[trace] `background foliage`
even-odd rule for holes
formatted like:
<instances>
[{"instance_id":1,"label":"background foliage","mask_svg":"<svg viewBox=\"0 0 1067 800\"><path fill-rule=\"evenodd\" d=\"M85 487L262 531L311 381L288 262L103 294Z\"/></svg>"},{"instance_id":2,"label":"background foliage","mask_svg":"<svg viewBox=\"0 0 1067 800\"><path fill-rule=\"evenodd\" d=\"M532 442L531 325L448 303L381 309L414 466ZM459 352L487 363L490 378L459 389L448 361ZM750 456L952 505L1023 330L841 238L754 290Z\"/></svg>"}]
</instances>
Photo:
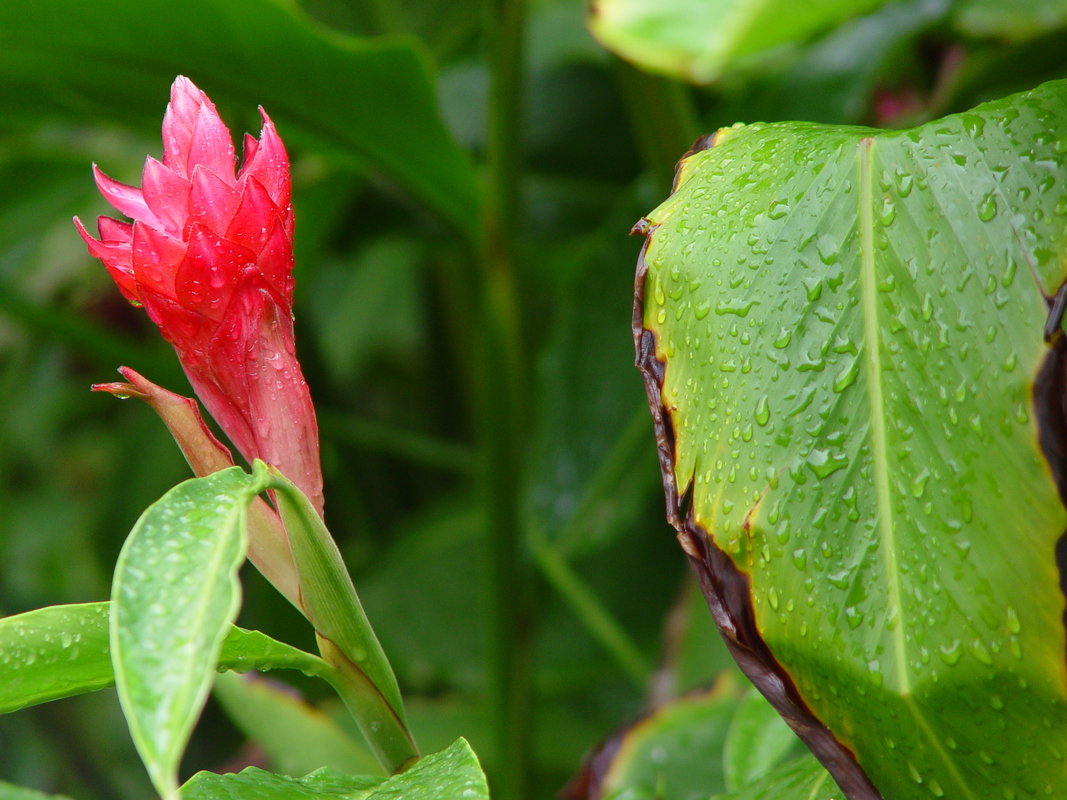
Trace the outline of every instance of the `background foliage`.
<instances>
[{"instance_id":1,"label":"background foliage","mask_svg":"<svg viewBox=\"0 0 1067 800\"><path fill-rule=\"evenodd\" d=\"M1059 2L1027 2L1008 17L983 0L835 3L833 12L754 42L739 38L710 72L716 83L700 88L641 71L609 54L585 29L586 6L577 0L490 2L423 0L195 0L9 0L0 7L0 614L105 598L118 549L140 512L188 473L179 451L149 408L86 392L124 363L176 392L191 393L173 356L143 315L127 306L75 234L69 218L107 213L88 171L92 160L120 180L136 183L145 153L159 154L158 128L171 80L185 73L213 97L232 129L257 131L256 104L265 105L292 151L297 222L298 348L321 416L328 518L404 691L415 734L427 753L467 736L504 798L551 797L576 771L583 753L627 719L713 678L728 663L665 521L649 420L629 334L633 266L640 243L627 230L666 194L674 164L697 135L737 121L793 119L906 126L1067 75L1067 15ZM638 730L604 787L637 796L698 797L744 785L796 749L770 735L765 753L725 745L768 723L730 670L712 688L661 711ZM277 673L320 710L312 712L278 683L222 681L186 756L184 772L256 764L299 776L322 766L367 773L369 759L328 690L312 681ZM0 717L0 780L83 798L136 798L150 791L109 690ZM304 621L254 571L244 570L246 600L239 623L313 650ZM687 746L661 746L681 735Z\"/></svg>"}]
</instances>

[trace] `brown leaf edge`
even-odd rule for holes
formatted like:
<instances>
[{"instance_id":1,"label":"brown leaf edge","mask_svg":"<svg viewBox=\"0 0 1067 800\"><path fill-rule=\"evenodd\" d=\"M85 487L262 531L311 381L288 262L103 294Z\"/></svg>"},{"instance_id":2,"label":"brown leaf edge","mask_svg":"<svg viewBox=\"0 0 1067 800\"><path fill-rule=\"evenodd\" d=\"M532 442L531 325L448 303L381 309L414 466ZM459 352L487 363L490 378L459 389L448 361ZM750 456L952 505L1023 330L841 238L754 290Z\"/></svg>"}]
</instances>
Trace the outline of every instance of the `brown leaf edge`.
<instances>
[{"instance_id":1,"label":"brown leaf edge","mask_svg":"<svg viewBox=\"0 0 1067 800\"><path fill-rule=\"evenodd\" d=\"M680 497L674 476L675 440L673 420L661 397L666 364L656 357L656 334L644 327L645 280L648 268L644 257L656 227L642 218L631 232L645 235L646 239L638 257L632 323L636 355L635 362L643 377L655 428L658 455L666 499L667 519L677 532L678 540L689 559L716 624L739 667L828 771L849 800L884 800L850 751L815 715L801 697L795 683L767 646L756 624L749 577L739 570L727 554L716 546L708 532L695 522L692 507L685 496ZM715 146L718 133L700 137L679 163L679 169L687 157ZM672 192L678 188L677 171Z\"/></svg>"}]
</instances>

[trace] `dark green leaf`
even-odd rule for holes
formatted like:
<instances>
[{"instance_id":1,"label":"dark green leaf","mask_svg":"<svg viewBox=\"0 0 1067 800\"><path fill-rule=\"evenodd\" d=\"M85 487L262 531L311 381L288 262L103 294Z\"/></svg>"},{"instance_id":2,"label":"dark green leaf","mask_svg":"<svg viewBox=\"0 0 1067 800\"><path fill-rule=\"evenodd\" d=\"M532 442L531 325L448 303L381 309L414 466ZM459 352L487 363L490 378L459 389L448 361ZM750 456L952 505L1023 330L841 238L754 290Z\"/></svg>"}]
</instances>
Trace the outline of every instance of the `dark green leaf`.
<instances>
[{"instance_id":1,"label":"dark green leaf","mask_svg":"<svg viewBox=\"0 0 1067 800\"><path fill-rule=\"evenodd\" d=\"M475 179L470 163L446 132L437 112L432 79L426 57L410 40L362 40L328 32L313 24L290 4L271 0L151 0L136 3L114 0L85 3L78 0L10 0L0 5L0 114L11 121L62 114L76 119L121 118L148 126L161 118L169 85L177 74L187 74L215 99L239 105L246 115L258 104L267 109L284 135L362 161L382 170L466 234L473 235L478 217Z\"/></svg>"}]
</instances>

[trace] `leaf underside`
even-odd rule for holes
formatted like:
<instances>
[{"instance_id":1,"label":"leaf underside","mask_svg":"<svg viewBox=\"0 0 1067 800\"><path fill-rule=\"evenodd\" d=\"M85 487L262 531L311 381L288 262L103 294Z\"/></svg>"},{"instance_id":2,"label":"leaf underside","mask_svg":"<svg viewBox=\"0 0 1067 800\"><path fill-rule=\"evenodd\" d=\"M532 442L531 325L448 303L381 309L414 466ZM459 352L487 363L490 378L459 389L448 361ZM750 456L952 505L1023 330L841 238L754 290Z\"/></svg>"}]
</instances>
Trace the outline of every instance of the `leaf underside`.
<instances>
[{"instance_id":1,"label":"leaf underside","mask_svg":"<svg viewBox=\"0 0 1067 800\"><path fill-rule=\"evenodd\" d=\"M1067 519L1041 448L1032 392L1050 350L1042 340L1048 304L1065 279L1067 84L1059 82L909 131L893 132L794 123L725 128L682 161L674 194L638 226L648 232L637 282L635 334L657 425L669 507L736 656L810 744L820 720L843 747L818 753L853 797L878 796L849 778L848 751L885 798L1067 796L1063 606L1054 551ZM1045 387L1059 399L1062 375Z\"/></svg>"}]
</instances>

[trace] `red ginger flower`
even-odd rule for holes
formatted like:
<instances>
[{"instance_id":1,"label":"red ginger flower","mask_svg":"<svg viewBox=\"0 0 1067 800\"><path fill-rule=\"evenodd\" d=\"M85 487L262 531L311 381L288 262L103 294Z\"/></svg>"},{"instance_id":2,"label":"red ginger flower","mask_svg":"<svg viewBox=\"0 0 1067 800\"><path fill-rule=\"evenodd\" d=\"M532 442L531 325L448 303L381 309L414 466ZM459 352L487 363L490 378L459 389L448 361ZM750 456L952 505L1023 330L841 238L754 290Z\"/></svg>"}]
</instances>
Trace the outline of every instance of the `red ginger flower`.
<instances>
[{"instance_id":1,"label":"red ginger flower","mask_svg":"<svg viewBox=\"0 0 1067 800\"><path fill-rule=\"evenodd\" d=\"M263 123L260 140L245 135L243 164L235 176L235 153L230 134L209 98L185 77L176 78L163 122L164 162L147 158L140 189L116 182L94 167L97 186L106 199L134 222L98 218L99 240L93 238L76 217L75 222L92 255L101 259L127 300L143 307L173 347L197 395L246 459L260 458L274 466L306 493L321 514L323 501L317 425L310 395L295 354L292 314L293 279L291 186L287 153L267 114L260 108Z\"/></svg>"}]
</instances>

